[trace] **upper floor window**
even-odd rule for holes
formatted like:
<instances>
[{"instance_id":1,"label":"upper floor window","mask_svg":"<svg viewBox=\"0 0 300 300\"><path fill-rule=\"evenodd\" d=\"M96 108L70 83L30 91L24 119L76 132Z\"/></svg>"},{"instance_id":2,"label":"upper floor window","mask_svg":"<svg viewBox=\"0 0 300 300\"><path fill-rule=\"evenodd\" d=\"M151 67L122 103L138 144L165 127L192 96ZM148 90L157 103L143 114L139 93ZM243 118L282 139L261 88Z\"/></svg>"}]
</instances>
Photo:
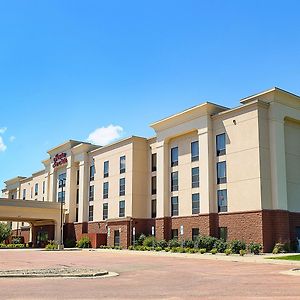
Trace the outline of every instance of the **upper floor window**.
<instances>
[{"instance_id":1,"label":"upper floor window","mask_svg":"<svg viewBox=\"0 0 300 300\"><path fill-rule=\"evenodd\" d=\"M217 156L225 155L226 153L226 138L225 133L221 134L220 134L216 136L216 152Z\"/></svg>"},{"instance_id":2,"label":"upper floor window","mask_svg":"<svg viewBox=\"0 0 300 300\"><path fill-rule=\"evenodd\" d=\"M124 196L125 194L125 178L121 178L120 180L119 193L120 196Z\"/></svg>"},{"instance_id":3,"label":"upper floor window","mask_svg":"<svg viewBox=\"0 0 300 300\"><path fill-rule=\"evenodd\" d=\"M121 158L120 156L120 174L127 172L126 171L126 156L122 156Z\"/></svg>"},{"instance_id":4,"label":"upper floor window","mask_svg":"<svg viewBox=\"0 0 300 300\"><path fill-rule=\"evenodd\" d=\"M58 179L59 184L59 188L65 187L66 183L66 173L61 173L63 174L59 174Z\"/></svg>"},{"instance_id":5,"label":"upper floor window","mask_svg":"<svg viewBox=\"0 0 300 300\"><path fill-rule=\"evenodd\" d=\"M171 175L171 191L178 191L178 171L174 172L172 172Z\"/></svg>"},{"instance_id":6,"label":"upper floor window","mask_svg":"<svg viewBox=\"0 0 300 300\"><path fill-rule=\"evenodd\" d=\"M157 180L156 176L152 176L151 189L153 190L151 191L153 196L154 195L157 193Z\"/></svg>"},{"instance_id":7,"label":"upper floor window","mask_svg":"<svg viewBox=\"0 0 300 300\"><path fill-rule=\"evenodd\" d=\"M226 173L226 162L224 161L220 162L218 162L217 165L217 184L225 183L227 182Z\"/></svg>"},{"instance_id":8,"label":"upper floor window","mask_svg":"<svg viewBox=\"0 0 300 300\"><path fill-rule=\"evenodd\" d=\"M104 164L104 178L108 177L109 175L109 161L105 161Z\"/></svg>"},{"instance_id":9,"label":"upper floor window","mask_svg":"<svg viewBox=\"0 0 300 300\"><path fill-rule=\"evenodd\" d=\"M76 207L76 211L75 222L78 222L79 218L79 209L80 208Z\"/></svg>"},{"instance_id":10,"label":"upper floor window","mask_svg":"<svg viewBox=\"0 0 300 300\"><path fill-rule=\"evenodd\" d=\"M171 148L171 167L179 165L178 164L178 147L173 147L175 148Z\"/></svg>"},{"instance_id":11,"label":"upper floor window","mask_svg":"<svg viewBox=\"0 0 300 300\"><path fill-rule=\"evenodd\" d=\"M199 159L199 142L197 141L195 141L191 143L191 160L192 162L200 160Z\"/></svg>"},{"instance_id":12,"label":"upper floor window","mask_svg":"<svg viewBox=\"0 0 300 300\"><path fill-rule=\"evenodd\" d=\"M42 189L42 193L45 194L45 181L43 181Z\"/></svg>"},{"instance_id":13,"label":"upper floor window","mask_svg":"<svg viewBox=\"0 0 300 300\"><path fill-rule=\"evenodd\" d=\"M152 172L155 172L157 169L157 154L155 153L153 154L152 155L152 161L151 159L152 165Z\"/></svg>"},{"instance_id":14,"label":"upper floor window","mask_svg":"<svg viewBox=\"0 0 300 300\"><path fill-rule=\"evenodd\" d=\"M77 189L76 194L76 204L79 204L79 189Z\"/></svg>"},{"instance_id":15,"label":"upper floor window","mask_svg":"<svg viewBox=\"0 0 300 300\"><path fill-rule=\"evenodd\" d=\"M92 165L90 167L90 181L93 181L94 180L95 172L95 167L96 166Z\"/></svg>"},{"instance_id":16,"label":"upper floor window","mask_svg":"<svg viewBox=\"0 0 300 300\"><path fill-rule=\"evenodd\" d=\"M35 186L35 196L38 195L38 183L36 183Z\"/></svg>"},{"instance_id":17,"label":"upper floor window","mask_svg":"<svg viewBox=\"0 0 300 300\"><path fill-rule=\"evenodd\" d=\"M22 199L25 200L26 198L26 189L23 189L23 195Z\"/></svg>"},{"instance_id":18,"label":"upper floor window","mask_svg":"<svg viewBox=\"0 0 300 300\"><path fill-rule=\"evenodd\" d=\"M89 188L89 201L94 201L94 185L91 185Z\"/></svg>"},{"instance_id":19,"label":"upper floor window","mask_svg":"<svg viewBox=\"0 0 300 300\"><path fill-rule=\"evenodd\" d=\"M227 190L225 189L223 190L219 190L217 191L218 207L218 212L227 212Z\"/></svg>"},{"instance_id":20,"label":"upper floor window","mask_svg":"<svg viewBox=\"0 0 300 300\"><path fill-rule=\"evenodd\" d=\"M77 170L77 185L79 185L80 172L81 171Z\"/></svg>"},{"instance_id":21,"label":"upper floor window","mask_svg":"<svg viewBox=\"0 0 300 300\"><path fill-rule=\"evenodd\" d=\"M104 182L103 185L103 199L107 199L108 198L109 190L109 182Z\"/></svg>"},{"instance_id":22,"label":"upper floor window","mask_svg":"<svg viewBox=\"0 0 300 300\"><path fill-rule=\"evenodd\" d=\"M126 201L123 200L119 201L119 217L125 217L125 202Z\"/></svg>"},{"instance_id":23,"label":"upper floor window","mask_svg":"<svg viewBox=\"0 0 300 300\"><path fill-rule=\"evenodd\" d=\"M108 203L103 203L103 220L109 219L108 218Z\"/></svg>"},{"instance_id":24,"label":"upper floor window","mask_svg":"<svg viewBox=\"0 0 300 300\"><path fill-rule=\"evenodd\" d=\"M65 200L65 191L61 191L59 192L58 193L58 202L63 202L64 204Z\"/></svg>"},{"instance_id":25,"label":"upper floor window","mask_svg":"<svg viewBox=\"0 0 300 300\"><path fill-rule=\"evenodd\" d=\"M93 205L90 205L89 208L89 221L93 221L93 213L94 209Z\"/></svg>"},{"instance_id":26,"label":"upper floor window","mask_svg":"<svg viewBox=\"0 0 300 300\"><path fill-rule=\"evenodd\" d=\"M175 197L171 197L171 216L178 216L179 211L178 209L179 207L178 202L178 198L177 196Z\"/></svg>"},{"instance_id":27,"label":"upper floor window","mask_svg":"<svg viewBox=\"0 0 300 300\"><path fill-rule=\"evenodd\" d=\"M192 188L196 188L199 187L199 167L196 167L192 168Z\"/></svg>"},{"instance_id":28,"label":"upper floor window","mask_svg":"<svg viewBox=\"0 0 300 300\"><path fill-rule=\"evenodd\" d=\"M197 194L192 194L192 214L199 214L200 210L200 198L199 193L195 193Z\"/></svg>"},{"instance_id":29,"label":"upper floor window","mask_svg":"<svg viewBox=\"0 0 300 300\"><path fill-rule=\"evenodd\" d=\"M156 218L156 208L157 204L156 203L156 199L152 199L151 204L151 216L152 218Z\"/></svg>"}]
</instances>

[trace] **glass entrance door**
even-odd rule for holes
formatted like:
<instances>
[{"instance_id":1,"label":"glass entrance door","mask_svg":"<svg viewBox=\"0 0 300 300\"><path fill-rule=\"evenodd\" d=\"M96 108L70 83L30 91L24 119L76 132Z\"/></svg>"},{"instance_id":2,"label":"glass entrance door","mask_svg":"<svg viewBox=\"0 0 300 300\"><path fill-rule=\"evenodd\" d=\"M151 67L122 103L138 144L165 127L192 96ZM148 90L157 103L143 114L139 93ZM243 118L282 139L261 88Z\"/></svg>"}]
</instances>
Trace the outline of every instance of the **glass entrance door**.
<instances>
[{"instance_id":1,"label":"glass entrance door","mask_svg":"<svg viewBox=\"0 0 300 300\"><path fill-rule=\"evenodd\" d=\"M38 248L42 248L46 246L48 242L48 232L44 230L41 230L37 232L37 246Z\"/></svg>"}]
</instances>

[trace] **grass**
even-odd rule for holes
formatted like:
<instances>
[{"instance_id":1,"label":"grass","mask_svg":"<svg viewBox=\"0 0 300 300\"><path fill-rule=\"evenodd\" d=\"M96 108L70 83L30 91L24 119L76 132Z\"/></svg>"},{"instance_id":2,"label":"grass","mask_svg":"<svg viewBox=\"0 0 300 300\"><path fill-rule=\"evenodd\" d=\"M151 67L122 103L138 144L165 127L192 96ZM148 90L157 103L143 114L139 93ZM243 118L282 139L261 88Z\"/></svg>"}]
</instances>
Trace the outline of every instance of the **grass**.
<instances>
[{"instance_id":1,"label":"grass","mask_svg":"<svg viewBox=\"0 0 300 300\"><path fill-rule=\"evenodd\" d=\"M300 255L286 255L288 256L275 257L271 257L268 259L272 259L285 260L300 261Z\"/></svg>"}]
</instances>

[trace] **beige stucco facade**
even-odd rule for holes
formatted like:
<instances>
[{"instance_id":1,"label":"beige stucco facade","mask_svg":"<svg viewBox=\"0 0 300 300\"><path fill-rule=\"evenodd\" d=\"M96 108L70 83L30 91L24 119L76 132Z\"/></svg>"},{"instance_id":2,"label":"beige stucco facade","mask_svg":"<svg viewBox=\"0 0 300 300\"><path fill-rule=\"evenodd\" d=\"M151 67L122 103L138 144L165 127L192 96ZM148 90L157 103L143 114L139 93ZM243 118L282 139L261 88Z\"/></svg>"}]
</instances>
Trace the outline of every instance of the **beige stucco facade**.
<instances>
[{"instance_id":1,"label":"beige stucco facade","mask_svg":"<svg viewBox=\"0 0 300 300\"><path fill-rule=\"evenodd\" d=\"M214 214L223 215L268 210L276 210L300 213L300 97L277 88L242 99L240 106L231 109L211 103L204 103L150 125L157 134L153 138L131 137L103 147L71 140L48 151L49 157L43 161L45 168L27 178L19 177L6 181L6 187L2 197L47 202L58 202L58 193L62 190L58 183L63 173L66 179L64 188L65 196L66 223L81 224L87 222L121 221L129 218L136 219L151 219L189 217L194 216L192 200L193 194L199 194L199 211L195 214L201 216ZM216 136L225 134L225 150L217 156ZM217 183L217 165L220 161L226 166L226 175ZM220 190L227 192L226 208L218 207L218 194ZM192 168L199 168L199 185L193 187L191 172ZM197 142L199 147L198 159L191 159L191 144ZM173 167L171 163L171 149L178 147L178 162ZM178 174L178 189L171 191L171 173ZM174 214L171 203L171 197L178 197L178 213ZM55 156L64 154L66 159L61 165L54 166ZM125 173L120 172L120 157L125 157ZM120 181L125 178L125 194L120 196ZM109 162L109 176L104 176L104 162ZM125 213L120 214L120 201L125 201ZM152 170L152 154L156 154L156 169ZM152 177L156 177L156 192L152 191ZM107 220L104 216L103 208L106 202L108 206ZM94 178L90 180L90 169L93 165L95 170ZM104 197L104 183L108 183L108 196ZM156 200L156 211L153 217L153 200ZM92 198L89 193L91 185L95 191Z\"/></svg>"}]
</instances>

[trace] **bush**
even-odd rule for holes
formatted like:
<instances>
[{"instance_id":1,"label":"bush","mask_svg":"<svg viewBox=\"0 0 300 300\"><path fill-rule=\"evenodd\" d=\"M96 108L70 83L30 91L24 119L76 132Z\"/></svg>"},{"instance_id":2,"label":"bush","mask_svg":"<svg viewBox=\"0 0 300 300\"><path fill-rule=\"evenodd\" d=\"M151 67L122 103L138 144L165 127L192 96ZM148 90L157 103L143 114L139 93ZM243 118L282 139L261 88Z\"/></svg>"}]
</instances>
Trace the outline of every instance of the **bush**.
<instances>
[{"instance_id":1,"label":"bush","mask_svg":"<svg viewBox=\"0 0 300 300\"><path fill-rule=\"evenodd\" d=\"M232 250L230 248L226 248L228 249L225 249L224 253L225 253L227 257L229 255L232 254Z\"/></svg>"},{"instance_id":2,"label":"bush","mask_svg":"<svg viewBox=\"0 0 300 300\"><path fill-rule=\"evenodd\" d=\"M12 236L11 243L14 244L23 244L24 242L24 238L19 236Z\"/></svg>"},{"instance_id":3,"label":"bush","mask_svg":"<svg viewBox=\"0 0 300 300\"><path fill-rule=\"evenodd\" d=\"M245 242L238 240L232 240L230 243L230 248L234 254L239 254L240 250L246 250L246 246Z\"/></svg>"},{"instance_id":4,"label":"bush","mask_svg":"<svg viewBox=\"0 0 300 300\"><path fill-rule=\"evenodd\" d=\"M285 253L289 252L289 248L288 244L278 243L276 243L273 249L272 253L275 254L281 253Z\"/></svg>"},{"instance_id":5,"label":"bush","mask_svg":"<svg viewBox=\"0 0 300 300\"><path fill-rule=\"evenodd\" d=\"M145 238L143 242L143 246L148 247L156 247L156 241L155 237L151 236L149 236Z\"/></svg>"},{"instance_id":6,"label":"bush","mask_svg":"<svg viewBox=\"0 0 300 300\"><path fill-rule=\"evenodd\" d=\"M91 242L89 238L90 237L84 236L86 237L82 237L78 242L77 240L76 246L79 248L91 248Z\"/></svg>"},{"instance_id":7,"label":"bush","mask_svg":"<svg viewBox=\"0 0 300 300\"><path fill-rule=\"evenodd\" d=\"M7 249L21 248L25 248L25 244L2 244L1 242L0 247L0 248Z\"/></svg>"},{"instance_id":8,"label":"bush","mask_svg":"<svg viewBox=\"0 0 300 300\"><path fill-rule=\"evenodd\" d=\"M158 251L162 251L162 248L161 247L157 247L156 246L155 251L160 252Z\"/></svg>"},{"instance_id":9,"label":"bush","mask_svg":"<svg viewBox=\"0 0 300 300\"><path fill-rule=\"evenodd\" d=\"M194 248L194 241L192 240L187 240L183 242L183 246L187 248Z\"/></svg>"},{"instance_id":10,"label":"bush","mask_svg":"<svg viewBox=\"0 0 300 300\"><path fill-rule=\"evenodd\" d=\"M214 249L215 247L219 253L224 253L224 252L228 247L228 243L223 240L224 239L220 239L216 241L214 245Z\"/></svg>"},{"instance_id":11,"label":"bush","mask_svg":"<svg viewBox=\"0 0 300 300\"><path fill-rule=\"evenodd\" d=\"M47 250L57 250L58 248L58 244L54 241L48 241L48 243L45 248Z\"/></svg>"},{"instance_id":12,"label":"bush","mask_svg":"<svg viewBox=\"0 0 300 300\"><path fill-rule=\"evenodd\" d=\"M137 244L141 246L141 244L142 246L145 239L146 239L146 235L142 234L138 237L137 242Z\"/></svg>"},{"instance_id":13,"label":"bush","mask_svg":"<svg viewBox=\"0 0 300 300\"><path fill-rule=\"evenodd\" d=\"M1 243L7 239L8 239L8 238L11 234L11 230L7 224L5 223L1 223L0 221L0 243Z\"/></svg>"},{"instance_id":14,"label":"bush","mask_svg":"<svg viewBox=\"0 0 300 300\"><path fill-rule=\"evenodd\" d=\"M193 248L190 248L188 252L192 254L199 252L196 250L198 249Z\"/></svg>"},{"instance_id":15,"label":"bush","mask_svg":"<svg viewBox=\"0 0 300 300\"><path fill-rule=\"evenodd\" d=\"M209 236L199 236L196 241L195 244L199 249L204 248L208 250L206 251L209 251L214 248L215 244L218 240L217 238Z\"/></svg>"},{"instance_id":16,"label":"bush","mask_svg":"<svg viewBox=\"0 0 300 300\"><path fill-rule=\"evenodd\" d=\"M180 247L181 244L180 243L177 239L171 239L172 240L169 240L168 245L171 249L172 248Z\"/></svg>"},{"instance_id":17,"label":"bush","mask_svg":"<svg viewBox=\"0 0 300 300\"><path fill-rule=\"evenodd\" d=\"M128 250L134 250L134 245L133 247L132 245L128 247Z\"/></svg>"},{"instance_id":18,"label":"bush","mask_svg":"<svg viewBox=\"0 0 300 300\"><path fill-rule=\"evenodd\" d=\"M202 248L199 250L200 254L203 254L207 252L207 249L203 248Z\"/></svg>"},{"instance_id":19,"label":"bush","mask_svg":"<svg viewBox=\"0 0 300 300\"><path fill-rule=\"evenodd\" d=\"M252 242L248 245L248 250L252 253L256 255L258 255L262 249L262 245L260 243L256 243Z\"/></svg>"},{"instance_id":20,"label":"bush","mask_svg":"<svg viewBox=\"0 0 300 300\"><path fill-rule=\"evenodd\" d=\"M76 241L73 239L71 239L69 238L65 240L64 245L66 248L72 248L76 247Z\"/></svg>"},{"instance_id":21,"label":"bush","mask_svg":"<svg viewBox=\"0 0 300 300\"><path fill-rule=\"evenodd\" d=\"M214 255L217 253L217 249L216 248L212 248L214 249L211 249L210 253Z\"/></svg>"},{"instance_id":22,"label":"bush","mask_svg":"<svg viewBox=\"0 0 300 300\"><path fill-rule=\"evenodd\" d=\"M169 252L171 250L169 249L171 248L168 247L164 248L164 250L165 252Z\"/></svg>"},{"instance_id":23,"label":"bush","mask_svg":"<svg viewBox=\"0 0 300 300\"><path fill-rule=\"evenodd\" d=\"M247 252L246 250L240 250L239 252L240 256L244 256Z\"/></svg>"},{"instance_id":24,"label":"bush","mask_svg":"<svg viewBox=\"0 0 300 300\"><path fill-rule=\"evenodd\" d=\"M158 247L162 247L160 248L164 249L168 247L168 242L165 240L159 240L161 241L157 241L157 243L156 243Z\"/></svg>"}]
</instances>

